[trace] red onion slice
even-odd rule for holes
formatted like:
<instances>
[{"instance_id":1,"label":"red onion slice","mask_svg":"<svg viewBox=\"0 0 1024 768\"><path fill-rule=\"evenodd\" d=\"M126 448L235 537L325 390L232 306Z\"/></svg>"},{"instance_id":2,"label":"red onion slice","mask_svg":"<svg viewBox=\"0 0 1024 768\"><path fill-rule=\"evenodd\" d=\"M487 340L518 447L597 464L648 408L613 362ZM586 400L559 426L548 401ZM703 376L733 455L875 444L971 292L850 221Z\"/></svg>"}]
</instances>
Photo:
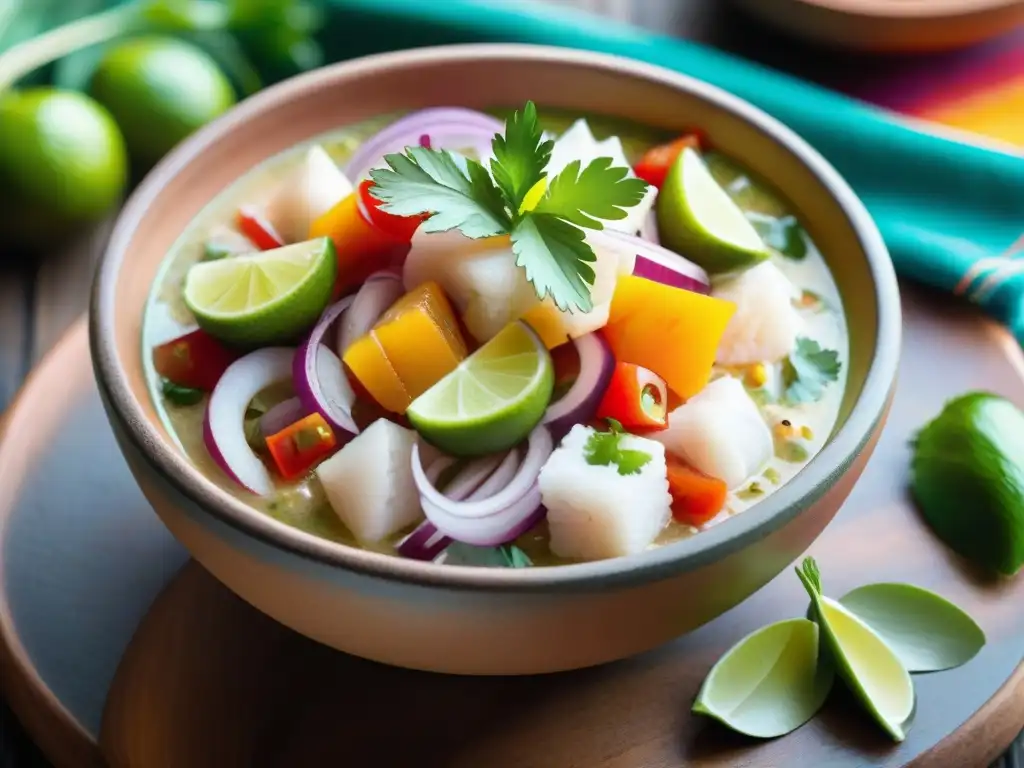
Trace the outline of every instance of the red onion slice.
<instances>
[{"instance_id":1,"label":"red onion slice","mask_svg":"<svg viewBox=\"0 0 1024 768\"><path fill-rule=\"evenodd\" d=\"M480 112L462 108L428 108L406 115L369 138L358 147L346 165L345 170L347 177L356 183L368 177L371 169L383 166L383 159L386 154L403 152L407 146L422 146L422 138L426 135L432 148L461 152L472 149L480 159L490 156L492 139L503 131L503 125L500 120Z\"/></svg>"},{"instance_id":2,"label":"red onion slice","mask_svg":"<svg viewBox=\"0 0 1024 768\"><path fill-rule=\"evenodd\" d=\"M453 501L461 501L466 498L472 498L485 491L482 486L502 463L504 457L500 454L474 459L456 476L444 491L445 496ZM408 536L399 543L396 548L399 554L410 559L433 560L453 542L451 538L439 532L428 519L423 522ZM456 461L450 457L443 457L433 463L425 473L428 479L435 487L438 477ZM512 477L506 474L503 485Z\"/></svg>"},{"instance_id":3,"label":"red onion slice","mask_svg":"<svg viewBox=\"0 0 1024 768\"><path fill-rule=\"evenodd\" d=\"M274 434L308 415L312 412L304 406L299 398L293 397L276 404L269 409L259 420L261 434L266 438Z\"/></svg>"},{"instance_id":4,"label":"red onion slice","mask_svg":"<svg viewBox=\"0 0 1024 768\"><path fill-rule=\"evenodd\" d=\"M587 236L594 248L603 248L619 253L623 259L635 256L635 264L631 274L670 286L688 290L707 295L710 291L710 280L706 272L697 265L680 255L661 246L637 237L606 229L599 231L588 231Z\"/></svg>"},{"instance_id":5,"label":"red onion slice","mask_svg":"<svg viewBox=\"0 0 1024 768\"><path fill-rule=\"evenodd\" d=\"M526 455L507 484L495 493L487 497L459 502L447 498L432 485L425 473L420 458L418 445L413 448L412 465L414 480L420 493L424 513L429 521L440 531L455 540L477 546L493 546L513 539L536 522L541 501L537 480L540 470L554 448L546 427L538 426L530 433ZM508 464L519 459L510 451L495 474Z\"/></svg>"},{"instance_id":6,"label":"red onion slice","mask_svg":"<svg viewBox=\"0 0 1024 768\"><path fill-rule=\"evenodd\" d=\"M350 415L355 396L340 360L324 343L341 315L348 309L352 302L352 297L346 297L326 309L311 333L295 353L292 368L293 382L297 397L309 411L320 413L332 428L339 443L342 444L360 431Z\"/></svg>"},{"instance_id":7,"label":"red onion slice","mask_svg":"<svg viewBox=\"0 0 1024 768\"><path fill-rule=\"evenodd\" d=\"M372 329L380 317L404 292L401 276L393 272L379 272L369 277L356 294L348 310L344 312L339 322L337 351L338 357L343 357L345 352L352 343Z\"/></svg>"},{"instance_id":8,"label":"red onion slice","mask_svg":"<svg viewBox=\"0 0 1024 768\"><path fill-rule=\"evenodd\" d=\"M295 349L279 347L269 347L251 353L237 360L229 366L219 380L210 397L204 418L203 433L204 441L211 456L226 474L244 488L257 495L265 496L274 492L274 483L263 462L251 449L246 439L244 424L246 410L255 395L270 385L290 377Z\"/></svg>"},{"instance_id":9,"label":"red onion slice","mask_svg":"<svg viewBox=\"0 0 1024 768\"><path fill-rule=\"evenodd\" d=\"M579 355L580 365L579 374L569 390L564 396L549 406L542 421L548 428L556 440L560 440L576 424L587 422L593 417L607 388L613 372L615 363L614 356L603 337L595 332L572 339Z\"/></svg>"}]
</instances>

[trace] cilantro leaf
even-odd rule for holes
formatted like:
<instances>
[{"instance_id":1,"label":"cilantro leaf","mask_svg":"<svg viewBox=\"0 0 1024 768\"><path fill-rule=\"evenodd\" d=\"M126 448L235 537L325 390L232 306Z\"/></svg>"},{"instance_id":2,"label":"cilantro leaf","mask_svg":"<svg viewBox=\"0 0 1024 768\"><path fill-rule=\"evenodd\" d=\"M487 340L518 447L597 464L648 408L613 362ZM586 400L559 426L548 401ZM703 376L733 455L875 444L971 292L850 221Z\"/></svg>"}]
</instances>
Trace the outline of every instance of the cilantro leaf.
<instances>
[{"instance_id":1,"label":"cilantro leaf","mask_svg":"<svg viewBox=\"0 0 1024 768\"><path fill-rule=\"evenodd\" d=\"M516 223L511 232L511 242L517 265L525 269L527 278L533 284L537 296L542 299L549 295L558 308L562 311L576 309L589 313L593 307L589 290L596 276L591 264L596 258L591 248L585 241L583 231L574 225L553 215L532 213Z\"/></svg>"},{"instance_id":2,"label":"cilantro leaf","mask_svg":"<svg viewBox=\"0 0 1024 768\"><path fill-rule=\"evenodd\" d=\"M533 563L527 554L520 548L513 544L506 544L498 547L499 553L507 568L519 568L530 567Z\"/></svg>"},{"instance_id":3,"label":"cilantro leaf","mask_svg":"<svg viewBox=\"0 0 1024 768\"><path fill-rule=\"evenodd\" d=\"M479 163L461 158L457 160L451 152L423 147L408 147L404 154L391 154L384 156L389 168L372 170L370 174L374 184L372 194L383 203L381 210L398 216L413 216L427 213L432 214L420 227L426 232L441 232L458 229L469 238L481 238L507 233L511 223L496 189Z\"/></svg>"},{"instance_id":4,"label":"cilantro leaf","mask_svg":"<svg viewBox=\"0 0 1024 768\"><path fill-rule=\"evenodd\" d=\"M633 474L638 474L645 465L653 459L649 453L636 449L630 449L621 447L621 440L626 434L619 423L613 419L608 419L610 429L606 432L595 432L589 437L584 449L585 458L590 465L608 466L615 465L619 474L623 476Z\"/></svg>"},{"instance_id":5,"label":"cilantro leaf","mask_svg":"<svg viewBox=\"0 0 1024 768\"><path fill-rule=\"evenodd\" d=\"M581 162L577 160L571 162L550 182L547 192L534 210L538 213L546 213L558 216L579 226L601 230L604 225L597 219L610 220L621 220L628 215L625 209L637 205L643 198L649 185L639 178L626 178L629 171L626 167L611 167L612 159L608 157L594 159L581 173Z\"/></svg>"},{"instance_id":6,"label":"cilantro leaf","mask_svg":"<svg viewBox=\"0 0 1024 768\"><path fill-rule=\"evenodd\" d=\"M750 220L767 245L788 258L799 261L806 258L808 250L803 228L795 217L789 214L780 218L758 217Z\"/></svg>"},{"instance_id":7,"label":"cilantro leaf","mask_svg":"<svg viewBox=\"0 0 1024 768\"><path fill-rule=\"evenodd\" d=\"M802 337L797 339L796 349L783 361L782 373L786 399L791 403L797 404L817 401L821 398L827 385L838 380L841 367L836 351L822 348L816 340Z\"/></svg>"},{"instance_id":8,"label":"cilantro leaf","mask_svg":"<svg viewBox=\"0 0 1024 768\"><path fill-rule=\"evenodd\" d=\"M183 406L193 405L201 401L205 394L202 390L192 388L177 384L164 378L161 385L161 391L166 400L176 405Z\"/></svg>"},{"instance_id":9,"label":"cilantro leaf","mask_svg":"<svg viewBox=\"0 0 1024 768\"><path fill-rule=\"evenodd\" d=\"M492 144L493 158L490 165L493 176L512 211L518 212L527 193L543 176L551 156L553 141L543 139L543 134L538 122L537 110L532 101L528 101L521 112L516 111L506 120L505 135L495 135Z\"/></svg>"}]
</instances>

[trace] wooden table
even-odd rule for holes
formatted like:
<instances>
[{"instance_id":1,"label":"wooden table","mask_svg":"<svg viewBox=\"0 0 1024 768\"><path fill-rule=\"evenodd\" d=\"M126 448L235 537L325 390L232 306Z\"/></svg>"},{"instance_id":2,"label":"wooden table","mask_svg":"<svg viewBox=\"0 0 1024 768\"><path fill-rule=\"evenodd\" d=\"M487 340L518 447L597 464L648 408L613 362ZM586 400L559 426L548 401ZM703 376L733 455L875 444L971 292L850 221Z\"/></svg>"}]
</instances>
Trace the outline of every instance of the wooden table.
<instances>
[{"instance_id":1,"label":"wooden table","mask_svg":"<svg viewBox=\"0 0 1024 768\"><path fill-rule=\"evenodd\" d=\"M66 247L36 263L0 246L0 408L8 402L31 367L55 342L78 315L86 309L93 268L110 227L109 220L83 233ZM722 0L546 0L555 4L583 7L618 20L628 21L661 32L699 40L814 80L834 83L842 79L841 72L862 73L866 70L885 70L886 59L844 56L780 38L744 18ZM5 703L0 706L0 768L27 768L47 765L13 718ZM1002 762L1006 768L1024 767L1024 737ZM511 3L519 0L496 0Z\"/></svg>"}]
</instances>

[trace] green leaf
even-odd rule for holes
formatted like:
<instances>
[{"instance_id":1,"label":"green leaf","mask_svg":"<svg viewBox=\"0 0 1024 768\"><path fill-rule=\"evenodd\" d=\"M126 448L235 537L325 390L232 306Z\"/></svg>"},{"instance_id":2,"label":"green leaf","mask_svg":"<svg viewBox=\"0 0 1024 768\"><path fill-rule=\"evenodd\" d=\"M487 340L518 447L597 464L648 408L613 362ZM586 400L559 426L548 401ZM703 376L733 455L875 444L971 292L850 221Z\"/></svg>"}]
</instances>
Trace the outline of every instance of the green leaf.
<instances>
[{"instance_id":1,"label":"green leaf","mask_svg":"<svg viewBox=\"0 0 1024 768\"><path fill-rule=\"evenodd\" d=\"M827 697L834 679L834 669L827 655L821 653L819 626L805 619L797 618L775 623L754 632L732 647L713 667L705 680L691 711L716 719L735 731L758 738L774 738L789 733L805 723L820 709Z\"/></svg>"},{"instance_id":2,"label":"green leaf","mask_svg":"<svg viewBox=\"0 0 1024 768\"><path fill-rule=\"evenodd\" d=\"M793 404L797 404L817 401L821 398L827 385L838 380L841 367L836 351L822 348L817 341L800 336L796 343L796 349L783 361L782 374L786 400Z\"/></svg>"},{"instance_id":3,"label":"green leaf","mask_svg":"<svg viewBox=\"0 0 1024 768\"><path fill-rule=\"evenodd\" d=\"M571 161L550 183L546 192L534 210L538 213L546 213L558 216L579 226L600 230L604 227L600 220L620 220L628 215L625 209L639 204L646 193L648 184L639 178L628 178L629 169L622 167L611 167L612 159L607 157L594 159L581 173L581 161Z\"/></svg>"},{"instance_id":4,"label":"green leaf","mask_svg":"<svg viewBox=\"0 0 1024 768\"><path fill-rule=\"evenodd\" d=\"M643 467L653 459L649 453L636 449L630 449L621 447L621 441L626 435L620 423L613 419L608 418L610 430L606 432L596 431L589 437L584 449L584 454L587 461L590 465L609 466L614 465L621 476L639 473Z\"/></svg>"},{"instance_id":5,"label":"green leaf","mask_svg":"<svg viewBox=\"0 0 1024 768\"><path fill-rule=\"evenodd\" d=\"M591 263L597 258L585 240L584 232L572 224L552 215L531 213L520 220L511 231L512 248L517 260L517 265L525 269L527 278L533 285L538 298L543 299L548 295L561 311L578 309L588 313L593 307L589 290L595 277Z\"/></svg>"},{"instance_id":6,"label":"green leaf","mask_svg":"<svg viewBox=\"0 0 1024 768\"><path fill-rule=\"evenodd\" d=\"M967 662L979 652L986 642L985 634L973 619L955 604L928 590L908 584L890 583L879 583L859 587L841 598L840 603L867 623L895 653L909 672L928 672L954 668Z\"/></svg>"},{"instance_id":7,"label":"green leaf","mask_svg":"<svg viewBox=\"0 0 1024 768\"><path fill-rule=\"evenodd\" d=\"M812 597L816 594L820 595L822 591L820 572L816 561L811 557L806 557L801 564L796 570L798 576Z\"/></svg>"},{"instance_id":8,"label":"green leaf","mask_svg":"<svg viewBox=\"0 0 1024 768\"><path fill-rule=\"evenodd\" d=\"M521 112L515 112L507 118L504 135L495 135L492 144L493 158L490 165L493 176L511 210L518 213L525 196L542 178L553 148L553 141L543 139L536 108L532 101L528 101Z\"/></svg>"},{"instance_id":9,"label":"green leaf","mask_svg":"<svg viewBox=\"0 0 1024 768\"><path fill-rule=\"evenodd\" d=\"M756 230L767 245L788 258L799 261L806 258L808 251L808 247L803 228L795 217L791 215L787 215L780 217L749 217Z\"/></svg>"},{"instance_id":10,"label":"green leaf","mask_svg":"<svg viewBox=\"0 0 1024 768\"><path fill-rule=\"evenodd\" d=\"M176 405L183 406L193 405L201 401L205 394L202 390L192 388L180 385L166 379L162 381L161 390L164 397L170 402Z\"/></svg>"},{"instance_id":11,"label":"green leaf","mask_svg":"<svg viewBox=\"0 0 1024 768\"><path fill-rule=\"evenodd\" d=\"M383 202L382 210L400 216L432 214L420 227L426 232L440 232L458 229L469 238L481 238L507 233L510 223L504 209L498 210L495 190L484 181L486 173L476 161L456 160L451 152L421 147L408 147L405 154L391 154L384 156L389 168L372 170L370 174L375 184L372 190L374 197ZM469 176L460 168L460 163L469 170Z\"/></svg>"},{"instance_id":12,"label":"green leaf","mask_svg":"<svg viewBox=\"0 0 1024 768\"><path fill-rule=\"evenodd\" d=\"M523 568L532 566L532 561L522 549L513 544L506 544L498 547L498 551L508 568Z\"/></svg>"}]
</instances>

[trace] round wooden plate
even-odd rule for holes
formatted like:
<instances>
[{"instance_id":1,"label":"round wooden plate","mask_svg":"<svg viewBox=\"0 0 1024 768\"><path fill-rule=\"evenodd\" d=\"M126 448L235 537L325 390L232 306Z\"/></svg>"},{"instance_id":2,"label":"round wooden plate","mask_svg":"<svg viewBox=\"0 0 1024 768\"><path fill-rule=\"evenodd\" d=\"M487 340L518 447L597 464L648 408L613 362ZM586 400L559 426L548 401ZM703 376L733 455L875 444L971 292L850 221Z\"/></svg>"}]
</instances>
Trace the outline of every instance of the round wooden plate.
<instances>
[{"instance_id":1,"label":"round wooden plate","mask_svg":"<svg viewBox=\"0 0 1024 768\"><path fill-rule=\"evenodd\" d=\"M734 0L750 13L771 24L791 33L823 44L875 52L934 52L966 47L1008 32L1024 23L1024 3L1019 0Z\"/></svg>"},{"instance_id":2,"label":"round wooden plate","mask_svg":"<svg viewBox=\"0 0 1024 768\"><path fill-rule=\"evenodd\" d=\"M951 556L925 529L906 499L907 438L952 396L968 389L992 389L1024 406L1024 355L1008 335L973 311L915 291L906 291L906 340L899 392L884 436L855 494L811 550L822 568L826 592L835 596L868 581L901 580L935 589L968 609L988 634L988 644L974 660L957 670L916 677L917 717L905 743L892 744L840 690L817 719L786 737L765 743L742 738L688 712L694 695L710 666L734 641L763 624L804 613L807 600L794 574L786 572L747 602L685 638L644 656L596 669L536 678L460 678L405 671L347 657L292 634L233 596L193 563L170 581L185 557L145 505L117 452L92 383L84 325L77 326L36 372L8 416L0 451L0 659L4 692L21 720L59 768L108 765L114 768L298 768L327 765L512 767L761 766L985 766L1024 728L1024 578L989 582Z\"/></svg>"}]
</instances>

